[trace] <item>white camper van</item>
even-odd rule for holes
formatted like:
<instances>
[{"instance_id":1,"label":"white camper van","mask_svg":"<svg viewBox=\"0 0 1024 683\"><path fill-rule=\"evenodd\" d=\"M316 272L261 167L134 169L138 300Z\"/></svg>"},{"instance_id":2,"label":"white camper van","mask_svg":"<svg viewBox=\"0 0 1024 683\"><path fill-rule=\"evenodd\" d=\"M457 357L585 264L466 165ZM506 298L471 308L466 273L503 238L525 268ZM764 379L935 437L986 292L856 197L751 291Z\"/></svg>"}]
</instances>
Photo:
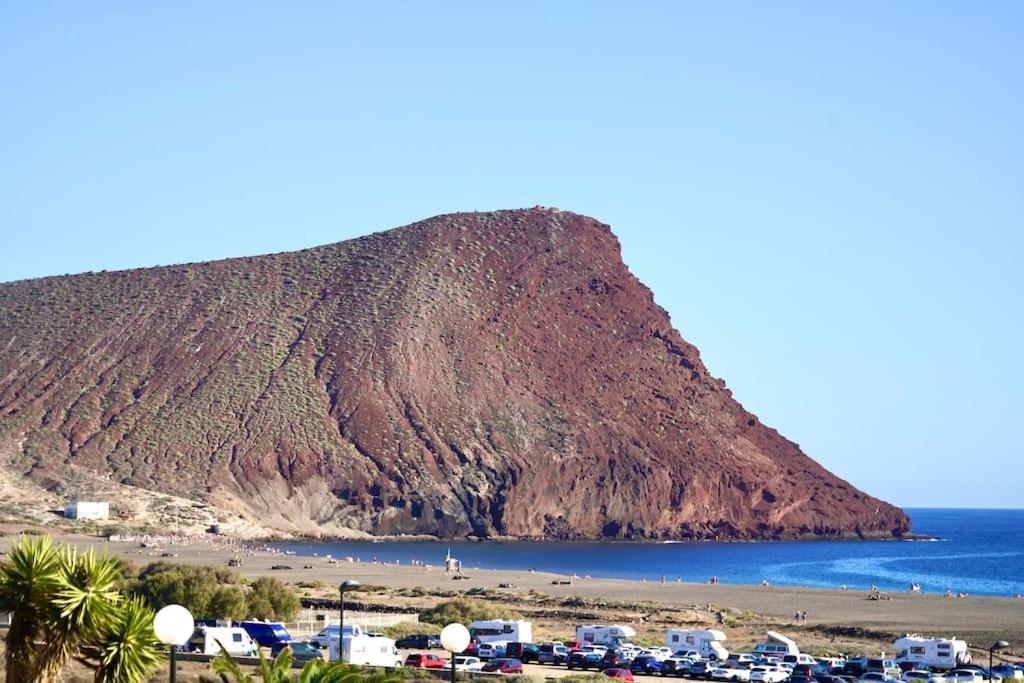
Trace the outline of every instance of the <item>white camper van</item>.
<instances>
[{"instance_id":1,"label":"white camper van","mask_svg":"<svg viewBox=\"0 0 1024 683\"><path fill-rule=\"evenodd\" d=\"M954 638L924 638L916 635L906 636L895 641L896 659L897 663L912 663L935 669L952 669L970 663L971 657L965 641Z\"/></svg>"},{"instance_id":2,"label":"white camper van","mask_svg":"<svg viewBox=\"0 0 1024 683\"><path fill-rule=\"evenodd\" d=\"M499 642L533 642L531 622L523 621L492 620L490 621L474 621L469 624L469 631L472 637L478 639L480 643Z\"/></svg>"},{"instance_id":3,"label":"white camper van","mask_svg":"<svg viewBox=\"0 0 1024 683\"><path fill-rule=\"evenodd\" d=\"M591 643L609 646L617 646L636 636L635 630L629 626L619 625L581 625L576 628L576 641L587 641Z\"/></svg>"},{"instance_id":4,"label":"white camper van","mask_svg":"<svg viewBox=\"0 0 1024 683\"><path fill-rule=\"evenodd\" d=\"M799 648L793 640L774 631L767 631L765 641L756 645L753 651L756 654L779 656L780 660L784 655L796 655L800 654Z\"/></svg>"},{"instance_id":5,"label":"white camper van","mask_svg":"<svg viewBox=\"0 0 1024 683\"><path fill-rule=\"evenodd\" d=\"M218 643L222 644L224 649L231 655L251 657L257 655L257 645L243 628L199 625L195 630L192 636L184 647L187 652L200 654L215 655L221 653L221 647Z\"/></svg>"},{"instance_id":6,"label":"white camper van","mask_svg":"<svg viewBox=\"0 0 1024 683\"><path fill-rule=\"evenodd\" d=\"M721 644L728 639L723 632L716 630L677 630L673 629L666 632L666 644L673 652L682 649L698 651L702 657L710 660L723 661L728 658L730 652Z\"/></svg>"},{"instance_id":7,"label":"white camper van","mask_svg":"<svg viewBox=\"0 0 1024 683\"><path fill-rule=\"evenodd\" d=\"M343 644L344 662L349 664L395 668L402 666L402 661L394 640L386 637L370 635L364 632L360 626L346 624L342 639L329 636L328 657L329 661L339 661L339 642Z\"/></svg>"}]
</instances>

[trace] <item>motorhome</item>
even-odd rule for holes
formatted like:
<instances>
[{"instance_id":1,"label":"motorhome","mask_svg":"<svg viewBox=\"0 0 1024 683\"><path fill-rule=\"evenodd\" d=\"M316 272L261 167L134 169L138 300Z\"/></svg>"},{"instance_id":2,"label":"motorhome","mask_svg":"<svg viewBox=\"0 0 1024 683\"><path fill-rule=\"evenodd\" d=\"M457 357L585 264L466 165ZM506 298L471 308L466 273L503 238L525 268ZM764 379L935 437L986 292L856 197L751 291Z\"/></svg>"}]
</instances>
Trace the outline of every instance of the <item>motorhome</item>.
<instances>
[{"instance_id":1,"label":"motorhome","mask_svg":"<svg viewBox=\"0 0 1024 683\"><path fill-rule=\"evenodd\" d=\"M474 621L469 624L469 633L481 643L496 642L533 642L531 622L525 621L490 620L486 621Z\"/></svg>"},{"instance_id":2,"label":"motorhome","mask_svg":"<svg viewBox=\"0 0 1024 683\"><path fill-rule=\"evenodd\" d=\"M781 658L786 655L796 655L800 653L799 649L794 641L787 637L773 631L767 631L765 641L756 645L753 650L754 654L769 655L777 656Z\"/></svg>"},{"instance_id":3,"label":"motorhome","mask_svg":"<svg viewBox=\"0 0 1024 683\"><path fill-rule=\"evenodd\" d=\"M227 627L198 625L192 636L183 647L187 652L208 655L215 655L221 652L222 648L232 655L239 656L257 656L257 644L245 630L239 627Z\"/></svg>"},{"instance_id":4,"label":"motorhome","mask_svg":"<svg viewBox=\"0 0 1024 683\"><path fill-rule=\"evenodd\" d=\"M342 644L344 656L343 661L348 664L396 668L402 666L403 662L400 656L394 640L382 636L366 634L360 626L346 624L340 642L337 636L329 637L328 660L333 661L341 660L338 643Z\"/></svg>"},{"instance_id":5,"label":"motorhome","mask_svg":"<svg viewBox=\"0 0 1024 683\"><path fill-rule=\"evenodd\" d=\"M674 651L680 649L695 650L699 652L701 657L712 660L723 661L728 658L729 653L722 643L728 639L723 632L716 630L677 630L673 629L666 632L666 645Z\"/></svg>"},{"instance_id":6,"label":"motorhome","mask_svg":"<svg viewBox=\"0 0 1024 683\"><path fill-rule=\"evenodd\" d=\"M908 635L895 641L896 659L897 663L910 663L927 667L933 669L953 669L970 663L971 657L965 641L954 638L926 638L915 635Z\"/></svg>"},{"instance_id":7,"label":"motorhome","mask_svg":"<svg viewBox=\"0 0 1024 683\"><path fill-rule=\"evenodd\" d=\"M636 636L635 630L629 626L617 625L581 625L576 628L576 640L613 647L618 646L629 639Z\"/></svg>"}]
</instances>

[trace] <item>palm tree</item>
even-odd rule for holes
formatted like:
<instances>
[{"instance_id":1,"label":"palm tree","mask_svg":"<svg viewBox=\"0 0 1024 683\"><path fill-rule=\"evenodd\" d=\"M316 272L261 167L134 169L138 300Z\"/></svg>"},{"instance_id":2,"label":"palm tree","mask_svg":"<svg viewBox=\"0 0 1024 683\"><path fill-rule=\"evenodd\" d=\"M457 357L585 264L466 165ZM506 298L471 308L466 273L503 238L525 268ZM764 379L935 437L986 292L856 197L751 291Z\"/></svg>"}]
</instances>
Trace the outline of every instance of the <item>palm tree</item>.
<instances>
[{"instance_id":1,"label":"palm tree","mask_svg":"<svg viewBox=\"0 0 1024 683\"><path fill-rule=\"evenodd\" d=\"M154 612L141 597L134 596L122 602L118 617L99 643L98 663L95 679L96 683L131 683L145 679L148 673L154 669L160 660L159 654L162 647L155 635L153 628Z\"/></svg>"},{"instance_id":2,"label":"palm tree","mask_svg":"<svg viewBox=\"0 0 1024 683\"><path fill-rule=\"evenodd\" d=\"M33 680L38 668L39 659L35 644L37 638L43 631L47 616L40 606L45 605L58 588L58 558L49 536L27 536L11 549L6 560L0 566L0 608L10 613L11 621L5 642L6 682L11 683Z\"/></svg>"},{"instance_id":3,"label":"palm tree","mask_svg":"<svg viewBox=\"0 0 1024 683\"><path fill-rule=\"evenodd\" d=\"M152 631L152 612L139 601L125 601L117 590L121 577L118 561L105 556L98 556L91 550L81 555L71 547L55 548L48 536L25 536L11 551L6 561L0 564L0 608L11 612L11 625L6 640L6 683L29 681L55 682L70 658L79 657L83 651L96 653L97 680L124 683L140 682L157 661L158 651Z\"/></svg>"}]
</instances>

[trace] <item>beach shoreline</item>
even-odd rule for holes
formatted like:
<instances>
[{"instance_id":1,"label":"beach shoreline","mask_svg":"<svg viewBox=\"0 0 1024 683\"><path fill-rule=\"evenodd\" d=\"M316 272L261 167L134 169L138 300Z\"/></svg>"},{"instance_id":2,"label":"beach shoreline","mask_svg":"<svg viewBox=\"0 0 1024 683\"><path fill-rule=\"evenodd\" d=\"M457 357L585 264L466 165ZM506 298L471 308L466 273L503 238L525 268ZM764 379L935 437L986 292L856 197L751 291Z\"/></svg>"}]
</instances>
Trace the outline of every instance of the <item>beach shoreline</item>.
<instances>
[{"instance_id":1,"label":"beach shoreline","mask_svg":"<svg viewBox=\"0 0 1024 683\"><path fill-rule=\"evenodd\" d=\"M467 578L456 580L439 565L418 566L287 554L259 544L246 544L216 536L127 538L111 540L91 536L56 534L54 541L93 548L130 561L138 568L155 561L226 567L232 559L242 563L232 569L250 578L273 576L296 585L334 586L346 579L355 579L366 585L398 590L419 589L438 592L507 591L508 595L530 593L558 598L576 598L642 605L645 612L699 610L702 614L727 615L755 614L780 628L808 633L827 640L829 633L867 633L883 638L911 633L954 636L983 644L996 637L1024 644L1024 600L1005 597L946 597L941 595L900 592L884 594L882 599L870 599L865 591L785 586L589 578L541 571L476 568L464 571ZM0 538L0 551L7 551L19 536L10 533ZM806 612L807 617L799 622L794 619L795 612Z\"/></svg>"}]
</instances>

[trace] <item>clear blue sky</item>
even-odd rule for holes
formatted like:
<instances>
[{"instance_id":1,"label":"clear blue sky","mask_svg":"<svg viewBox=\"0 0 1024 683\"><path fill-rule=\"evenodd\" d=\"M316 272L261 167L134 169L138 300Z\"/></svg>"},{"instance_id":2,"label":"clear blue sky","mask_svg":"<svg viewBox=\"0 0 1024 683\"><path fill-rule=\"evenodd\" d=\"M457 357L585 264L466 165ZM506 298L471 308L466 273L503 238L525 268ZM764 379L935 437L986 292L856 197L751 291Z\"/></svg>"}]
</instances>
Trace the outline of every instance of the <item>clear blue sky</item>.
<instances>
[{"instance_id":1,"label":"clear blue sky","mask_svg":"<svg viewBox=\"0 0 1024 683\"><path fill-rule=\"evenodd\" d=\"M1022 506L1024 225L1024 2L551 3L5 2L0 12L0 281L291 250L344 239L451 211L549 205L599 217L619 234L626 261L744 404L829 468L872 493L905 506Z\"/></svg>"}]
</instances>

